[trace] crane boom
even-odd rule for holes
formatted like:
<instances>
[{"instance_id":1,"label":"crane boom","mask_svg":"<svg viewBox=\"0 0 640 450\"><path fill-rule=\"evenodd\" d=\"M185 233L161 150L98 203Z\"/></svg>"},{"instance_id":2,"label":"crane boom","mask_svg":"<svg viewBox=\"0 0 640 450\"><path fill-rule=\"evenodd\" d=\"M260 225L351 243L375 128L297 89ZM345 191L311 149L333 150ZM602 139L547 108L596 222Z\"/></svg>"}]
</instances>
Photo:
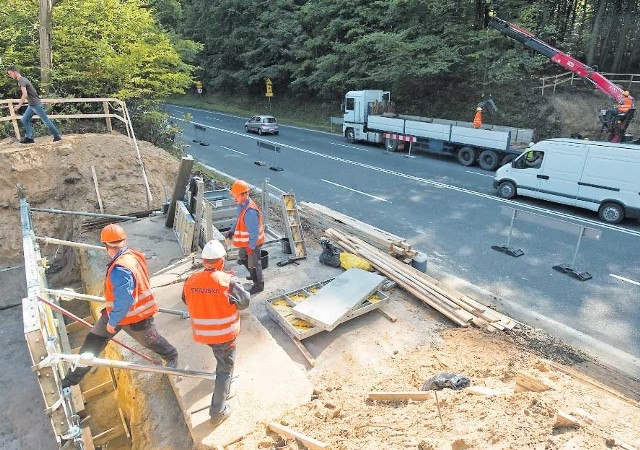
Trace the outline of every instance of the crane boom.
<instances>
[{"instance_id":1,"label":"crane boom","mask_svg":"<svg viewBox=\"0 0 640 450\"><path fill-rule=\"evenodd\" d=\"M547 57L555 63L589 81L599 90L612 98L617 102L621 102L624 100L623 89L619 86L609 80L594 69L556 48L546 43L535 36L527 30L523 28L496 17L490 17L487 23L487 25L520 42L525 46Z\"/></svg>"}]
</instances>

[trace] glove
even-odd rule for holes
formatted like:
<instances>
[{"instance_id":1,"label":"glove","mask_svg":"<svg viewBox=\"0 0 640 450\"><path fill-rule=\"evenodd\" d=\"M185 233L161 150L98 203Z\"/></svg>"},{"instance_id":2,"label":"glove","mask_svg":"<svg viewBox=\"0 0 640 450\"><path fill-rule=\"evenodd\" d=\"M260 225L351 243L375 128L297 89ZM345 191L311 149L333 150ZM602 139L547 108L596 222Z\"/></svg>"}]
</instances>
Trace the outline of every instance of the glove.
<instances>
[{"instance_id":1,"label":"glove","mask_svg":"<svg viewBox=\"0 0 640 450\"><path fill-rule=\"evenodd\" d=\"M249 255L253 254L253 249L252 249L249 247L247 247L247 254Z\"/></svg>"},{"instance_id":2,"label":"glove","mask_svg":"<svg viewBox=\"0 0 640 450\"><path fill-rule=\"evenodd\" d=\"M231 230L229 230L225 233L225 237L228 239L231 239L233 235L231 232Z\"/></svg>"}]
</instances>

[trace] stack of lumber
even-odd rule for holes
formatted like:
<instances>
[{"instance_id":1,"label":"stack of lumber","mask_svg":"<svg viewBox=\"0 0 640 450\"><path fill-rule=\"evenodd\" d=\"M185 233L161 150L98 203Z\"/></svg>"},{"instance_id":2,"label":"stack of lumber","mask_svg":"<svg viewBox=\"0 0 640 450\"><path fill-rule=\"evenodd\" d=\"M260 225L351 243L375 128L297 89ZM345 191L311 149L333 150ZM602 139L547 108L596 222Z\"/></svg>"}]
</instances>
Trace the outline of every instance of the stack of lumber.
<instances>
[{"instance_id":1,"label":"stack of lumber","mask_svg":"<svg viewBox=\"0 0 640 450\"><path fill-rule=\"evenodd\" d=\"M303 216L315 225L323 229L332 228L339 231L356 236L375 247L404 260L410 260L416 256L417 252L411 248L411 245L407 243L405 239L338 212L319 204L306 202L300 202L300 211Z\"/></svg>"},{"instance_id":2,"label":"stack of lumber","mask_svg":"<svg viewBox=\"0 0 640 450\"><path fill-rule=\"evenodd\" d=\"M500 330L511 329L517 324L512 319L493 310L465 295L448 287L443 286L439 281L416 269L399 261L360 239L333 229L327 229L326 233L334 242L345 250L358 255L366 259L378 270L420 300L438 311L460 326L466 327L470 324L489 330Z\"/></svg>"}]
</instances>

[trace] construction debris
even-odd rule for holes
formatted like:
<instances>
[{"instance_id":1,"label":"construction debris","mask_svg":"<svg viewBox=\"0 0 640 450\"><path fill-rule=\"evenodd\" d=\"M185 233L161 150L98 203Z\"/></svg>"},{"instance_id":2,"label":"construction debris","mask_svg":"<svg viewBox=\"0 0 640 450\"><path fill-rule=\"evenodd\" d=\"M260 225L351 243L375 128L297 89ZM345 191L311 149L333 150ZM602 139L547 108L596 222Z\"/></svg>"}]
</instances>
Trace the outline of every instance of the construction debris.
<instances>
[{"instance_id":1,"label":"construction debris","mask_svg":"<svg viewBox=\"0 0 640 450\"><path fill-rule=\"evenodd\" d=\"M553 388L548 384L535 377L523 372L518 372L516 375L516 383L515 392L517 393L529 391L538 392L542 392Z\"/></svg>"},{"instance_id":2,"label":"construction debris","mask_svg":"<svg viewBox=\"0 0 640 450\"><path fill-rule=\"evenodd\" d=\"M429 391L408 391L404 392L372 392L368 393L367 398L368 400L383 401L424 401L433 398L433 392Z\"/></svg>"},{"instance_id":3,"label":"construction debris","mask_svg":"<svg viewBox=\"0 0 640 450\"><path fill-rule=\"evenodd\" d=\"M267 422L267 427L278 434L289 439L295 439L299 441L303 444L309 449L314 450L319 450L328 449L329 445L310 437L296 431L286 426L278 424L274 422Z\"/></svg>"},{"instance_id":4,"label":"construction debris","mask_svg":"<svg viewBox=\"0 0 640 450\"><path fill-rule=\"evenodd\" d=\"M498 330L511 329L517 324L512 319L487 307L467 296L450 288L443 286L440 282L420 271L399 261L360 239L345 234L333 229L327 229L325 233L333 239L343 248L366 259L378 270L417 298L438 311L460 326L466 327L470 324L490 330Z\"/></svg>"},{"instance_id":5,"label":"construction debris","mask_svg":"<svg viewBox=\"0 0 640 450\"><path fill-rule=\"evenodd\" d=\"M302 215L315 225L322 229L332 228L346 234L356 236L377 248L408 262L417 255L416 251L412 249L405 239L338 212L319 204L307 202L300 202L301 210Z\"/></svg>"},{"instance_id":6,"label":"construction debris","mask_svg":"<svg viewBox=\"0 0 640 450\"><path fill-rule=\"evenodd\" d=\"M580 425L577 418L568 413L560 411L557 414L555 424L554 422L553 428L574 427L579 427Z\"/></svg>"}]
</instances>

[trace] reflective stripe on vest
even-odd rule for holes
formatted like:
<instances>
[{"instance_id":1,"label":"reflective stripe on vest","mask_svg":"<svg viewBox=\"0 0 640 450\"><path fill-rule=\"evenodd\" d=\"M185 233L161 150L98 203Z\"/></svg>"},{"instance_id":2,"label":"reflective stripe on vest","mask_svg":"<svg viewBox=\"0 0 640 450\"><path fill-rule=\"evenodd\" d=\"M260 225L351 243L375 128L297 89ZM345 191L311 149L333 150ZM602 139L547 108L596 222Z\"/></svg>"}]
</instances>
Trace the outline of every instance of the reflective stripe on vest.
<instances>
[{"instance_id":1,"label":"reflective stripe on vest","mask_svg":"<svg viewBox=\"0 0 640 450\"><path fill-rule=\"evenodd\" d=\"M110 279L111 273L116 266L120 266L127 269L132 273L134 280L134 286L132 294L133 302L124 318L119 323L120 326L136 323L154 315L160 309L150 288L148 271L144 255L140 252L131 249L127 249L114 260L108 267L105 282L105 305L107 312L113 311L115 296L113 286Z\"/></svg>"},{"instance_id":2,"label":"reflective stripe on vest","mask_svg":"<svg viewBox=\"0 0 640 450\"><path fill-rule=\"evenodd\" d=\"M184 298L190 315L193 339L204 344L215 344L228 342L232 340L239 334L240 326L240 318L236 306L229 302L229 290L231 275L221 271L205 269L190 276L185 282L183 290Z\"/></svg>"},{"instance_id":3,"label":"reflective stripe on vest","mask_svg":"<svg viewBox=\"0 0 640 450\"><path fill-rule=\"evenodd\" d=\"M244 219L247 210L250 209L257 211L258 215L258 237L255 245L261 245L265 240L263 220L262 213L256 204L251 198L247 206L247 207L240 212L237 219L235 230L233 237L233 245L236 247L249 247L250 235L247 229Z\"/></svg>"}]
</instances>

